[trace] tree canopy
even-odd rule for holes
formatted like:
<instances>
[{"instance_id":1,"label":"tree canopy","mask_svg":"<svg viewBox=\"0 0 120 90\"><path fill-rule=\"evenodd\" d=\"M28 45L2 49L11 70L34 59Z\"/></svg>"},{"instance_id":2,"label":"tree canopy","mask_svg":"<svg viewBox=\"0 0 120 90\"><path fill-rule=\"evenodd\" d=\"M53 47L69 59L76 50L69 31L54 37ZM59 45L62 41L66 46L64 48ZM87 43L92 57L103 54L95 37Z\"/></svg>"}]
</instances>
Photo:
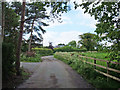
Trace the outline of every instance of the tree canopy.
<instances>
[{"instance_id":1,"label":"tree canopy","mask_svg":"<svg viewBox=\"0 0 120 90\"><path fill-rule=\"evenodd\" d=\"M95 50L96 45L97 47L97 41L96 43L95 36L97 35L89 33L85 33L81 35L79 35L80 40L77 42L83 46L81 47L85 47L87 50L88 51Z\"/></svg>"},{"instance_id":2,"label":"tree canopy","mask_svg":"<svg viewBox=\"0 0 120 90\"><path fill-rule=\"evenodd\" d=\"M14 42L15 43L17 39L18 32L19 26L19 21L20 17L14 12L15 11L10 8L6 7L5 8L5 24L4 37L4 41L7 42Z\"/></svg>"},{"instance_id":3,"label":"tree canopy","mask_svg":"<svg viewBox=\"0 0 120 90\"><path fill-rule=\"evenodd\" d=\"M94 18L99 22L96 24L96 28L97 27L95 31L97 34L99 38L97 39L101 40L99 41L106 40L109 42L113 43L113 46L111 46L114 51L119 51L120 49L120 18L118 18L119 14L120 1L119 0L112 2L104 2L100 0L95 0L97 1L89 2L83 2L82 4L78 4L75 2L74 1L75 5L75 9L76 8L80 6L84 9L85 9L84 13L88 13L92 16L94 16Z\"/></svg>"},{"instance_id":4,"label":"tree canopy","mask_svg":"<svg viewBox=\"0 0 120 90\"><path fill-rule=\"evenodd\" d=\"M76 42L77 41L74 40L70 41L67 45L69 46L76 47Z\"/></svg>"}]
</instances>

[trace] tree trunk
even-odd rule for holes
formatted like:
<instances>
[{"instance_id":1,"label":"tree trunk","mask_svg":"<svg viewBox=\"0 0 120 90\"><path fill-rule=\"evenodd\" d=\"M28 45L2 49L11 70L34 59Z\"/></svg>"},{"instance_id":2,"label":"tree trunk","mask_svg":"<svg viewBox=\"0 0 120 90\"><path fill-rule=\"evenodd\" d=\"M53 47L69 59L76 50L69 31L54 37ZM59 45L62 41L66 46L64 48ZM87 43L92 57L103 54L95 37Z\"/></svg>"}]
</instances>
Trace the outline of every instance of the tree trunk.
<instances>
[{"instance_id":1,"label":"tree trunk","mask_svg":"<svg viewBox=\"0 0 120 90\"><path fill-rule=\"evenodd\" d=\"M5 22L5 9L4 11L5 7L5 3L3 1L2 4L2 27L1 38L2 42L4 38L4 34Z\"/></svg>"},{"instance_id":2,"label":"tree trunk","mask_svg":"<svg viewBox=\"0 0 120 90\"><path fill-rule=\"evenodd\" d=\"M34 22L36 18L36 15L35 17L32 24L31 32L29 44L28 48L28 52L32 51L31 50L32 37L33 30Z\"/></svg>"},{"instance_id":3,"label":"tree trunk","mask_svg":"<svg viewBox=\"0 0 120 90\"><path fill-rule=\"evenodd\" d=\"M16 55L16 64L15 62L16 65L16 69L17 73L15 74L20 75L20 57L21 45L23 32L24 23L25 11L25 5L26 3L27 2L23 1L22 8L21 20L20 29L18 41Z\"/></svg>"},{"instance_id":4,"label":"tree trunk","mask_svg":"<svg viewBox=\"0 0 120 90\"><path fill-rule=\"evenodd\" d=\"M31 51L32 33L33 32L33 28L31 29L30 41L29 41L28 52L30 52ZM33 27L33 26L32 26Z\"/></svg>"}]
</instances>

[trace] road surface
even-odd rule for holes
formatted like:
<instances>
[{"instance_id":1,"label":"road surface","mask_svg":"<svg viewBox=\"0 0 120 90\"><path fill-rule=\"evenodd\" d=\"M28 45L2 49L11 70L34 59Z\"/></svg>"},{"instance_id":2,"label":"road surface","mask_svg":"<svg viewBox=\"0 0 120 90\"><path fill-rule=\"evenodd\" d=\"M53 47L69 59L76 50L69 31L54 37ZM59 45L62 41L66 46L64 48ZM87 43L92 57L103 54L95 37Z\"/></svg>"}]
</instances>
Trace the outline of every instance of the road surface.
<instances>
[{"instance_id":1,"label":"road surface","mask_svg":"<svg viewBox=\"0 0 120 90\"><path fill-rule=\"evenodd\" d=\"M32 76L22 84L17 88L94 88L84 80L76 71L72 70L72 68L66 64L61 61L54 58L52 57L54 56L45 56L43 57L42 58L43 62L31 63L25 63L27 62L22 63L23 68L27 69L31 72L33 72Z\"/></svg>"}]
</instances>

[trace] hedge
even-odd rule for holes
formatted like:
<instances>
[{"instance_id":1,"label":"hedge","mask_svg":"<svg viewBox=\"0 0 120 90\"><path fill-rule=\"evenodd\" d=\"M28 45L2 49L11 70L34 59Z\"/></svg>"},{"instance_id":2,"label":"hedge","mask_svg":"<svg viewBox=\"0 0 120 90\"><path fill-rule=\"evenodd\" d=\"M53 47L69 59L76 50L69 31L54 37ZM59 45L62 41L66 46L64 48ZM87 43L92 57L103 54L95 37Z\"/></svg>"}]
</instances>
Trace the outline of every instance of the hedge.
<instances>
[{"instance_id":1,"label":"hedge","mask_svg":"<svg viewBox=\"0 0 120 90\"><path fill-rule=\"evenodd\" d=\"M55 52L83 52L88 51L86 49L82 49L76 48L69 46L63 46L65 47L55 48L54 47Z\"/></svg>"},{"instance_id":2,"label":"hedge","mask_svg":"<svg viewBox=\"0 0 120 90\"><path fill-rule=\"evenodd\" d=\"M15 74L15 64L14 66L15 58L15 51L14 53L15 49L14 51L14 45L10 43L3 43L2 46L2 73L3 79L6 79L13 75L14 72Z\"/></svg>"},{"instance_id":3,"label":"hedge","mask_svg":"<svg viewBox=\"0 0 120 90\"><path fill-rule=\"evenodd\" d=\"M33 51L34 49L34 51L42 56L44 56L53 55L53 51L51 49L45 48L32 48Z\"/></svg>"}]
</instances>

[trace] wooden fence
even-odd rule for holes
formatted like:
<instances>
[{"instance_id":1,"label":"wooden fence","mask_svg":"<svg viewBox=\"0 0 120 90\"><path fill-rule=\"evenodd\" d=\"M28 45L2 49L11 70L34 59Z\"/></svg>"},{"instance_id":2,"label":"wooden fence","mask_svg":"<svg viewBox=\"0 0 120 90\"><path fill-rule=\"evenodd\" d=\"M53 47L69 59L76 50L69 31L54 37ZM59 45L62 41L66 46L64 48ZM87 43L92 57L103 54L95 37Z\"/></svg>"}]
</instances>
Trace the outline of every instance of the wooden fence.
<instances>
[{"instance_id":1,"label":"wooden fence","mask_svg":"<svg viewBox=\"0 0 120 90\"><path fill-rule=\"evenodd\" d=\"M99 72L99 73L104 75L107 76L107 82L109 77L110 78L111 78L120 82L120 78L113 76L109 74L109 71L114 71L112 72L120 73L120 71L109 67L109 65L110 63L119 65L120 67L120 63L106 60L98 59L90 57L83 56L79 55L80 59L81 57L81 61L82 61L86 63L90 64L94 66L94 70L97 72ZM107 66L106 67L101 65L96 64L96 61L106 62L107 64ZM105 73L96 69L96 66L107 70L107 73ZM90 59L94 60L94 63L90 62L88 62L88 59ZM87 59L86 60L82 60L82 57L83 58Z\"/></svg>"}]
</instances>

